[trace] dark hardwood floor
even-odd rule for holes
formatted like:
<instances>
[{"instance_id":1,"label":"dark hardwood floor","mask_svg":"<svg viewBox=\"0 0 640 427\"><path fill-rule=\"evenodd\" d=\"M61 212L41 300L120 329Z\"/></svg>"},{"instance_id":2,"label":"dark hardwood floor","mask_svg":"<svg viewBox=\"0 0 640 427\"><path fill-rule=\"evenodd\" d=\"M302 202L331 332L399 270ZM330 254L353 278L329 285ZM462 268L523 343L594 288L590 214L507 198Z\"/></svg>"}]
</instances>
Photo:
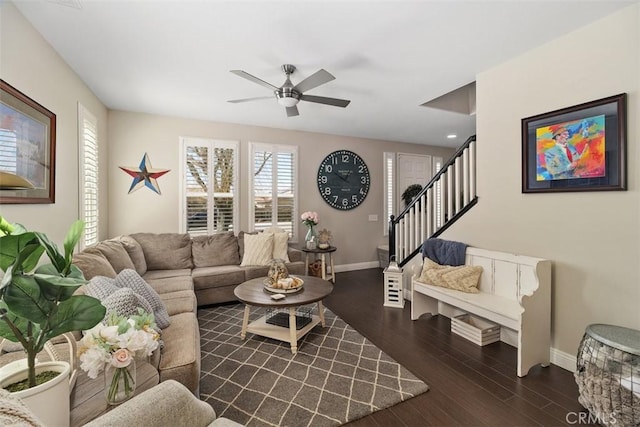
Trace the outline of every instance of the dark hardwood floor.
<instances>
[{"instance_id":1,"label":"dark hardwood floor","mask_svg":"<svg viewBox=\"0 0 640 427\"><path fill-rule=\"evenodd\" d=\"M578 412L587 413L577 400L578 392L572 373L553 365L546 368L535 366L524 379L516 376L516 349L500 342L481 347L450 333L450 320L443 316L425 316L415 321L410 320L410 303L405 304L404 309L383 307L384 297L383 275L381 269L369 269L337 274L334 292L324 301L326 306L392 357L429 385L430 391L414 398L350 423L352 427L427 426L533 426L586 425L578 422Z\"/></svg>"}]
</instances>

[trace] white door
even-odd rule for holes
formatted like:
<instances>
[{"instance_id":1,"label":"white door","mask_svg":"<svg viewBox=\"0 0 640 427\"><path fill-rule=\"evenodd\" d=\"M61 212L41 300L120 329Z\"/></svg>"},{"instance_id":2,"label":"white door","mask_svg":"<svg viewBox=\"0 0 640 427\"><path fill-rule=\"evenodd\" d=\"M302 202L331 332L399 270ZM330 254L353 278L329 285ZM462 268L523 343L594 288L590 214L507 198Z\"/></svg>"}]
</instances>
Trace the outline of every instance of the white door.
<instances>
[{"instance_id":1,"label":"white door","mask_svg":"<svg viewBox=\"0 0 640 427\"><path fill-rule=\"evenodd\" d=\"M424 187L433 176L432 169L432 157L429 155L423 155L399 153L397 161L398 177L398 186L397 191L398 209L396 215L403 211L406 207L401 197L406 188L413 184L419 184Z\"/></svg>"}]
</instances>

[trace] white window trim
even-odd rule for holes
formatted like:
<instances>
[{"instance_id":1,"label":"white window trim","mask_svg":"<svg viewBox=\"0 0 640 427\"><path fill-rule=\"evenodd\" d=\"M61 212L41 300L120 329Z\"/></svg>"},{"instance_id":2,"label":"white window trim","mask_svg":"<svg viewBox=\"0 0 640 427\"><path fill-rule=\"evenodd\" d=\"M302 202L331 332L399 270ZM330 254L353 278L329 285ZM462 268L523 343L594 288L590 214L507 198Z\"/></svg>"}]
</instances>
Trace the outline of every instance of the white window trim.
<instances>
[{"instance_id":1,"label":"white window trim","mask_svg":"<svg viewBox=\"0 0 640 427\"><path fill-rule=\"evenodd\" d=\"M197 137L179 137L179 144L180 148L179 157L179 177L180 175L178 214L179 223L178 227L180 233L187 233L187 212L185 185L186 173L186 150L187 146L196 146L207 147L211 150L215 148L233 148L233 162L237 169L234 174L233 183L233 187L235 191L235 200L233 206L233 229L236 235L239 229L240 182L239 163L239 154L240 146L239 141L214 139ZM212 231L214 218L212 215L207 215L207 229ZM208 191L208 202L209 206L213 203L214 193ZM212 162L208 162L210 168L214 167ZM208 171L208 177L212 176L211 171Z\"/></svg>"},{"instance_id":2,"label":"white window trim","mask_svg":"<svg viewBox=\"0 0 640 427\"><path fill-rule=\"evenodd\" d=\"M293 214L292 235L289 241L291 243L298 243L299 239L298 227L295 219L299 217L299 199L298 195L299 167L299 161L298 146L293 145L275 144L255 142L248 142L247 170L246 174L248 185L248 228L249 232L255 231L255 217L254 190L254 181L253 177L254 169L254 156L256 150L261 150L275 152L292 152L294 156L293 174L294 172L293 187L294 199ZM277 165L275 168L276 173L273 175L274 184L277 179ZM277 219L277 211L275 214Z\"/></svg>"},{"instance_id":3,"label":"white window trim","mask_svg":"<svg viewBox=\"0 0 640 427\"><path fill-rule=\"evenodd\" d=\"M86 224L85 197L85 168L84 161L85 157L84 120L91 122L95 126L96 132L96 140L95 144L96 156L96 184L98 187L96 195L96 241L86 242L86 234L81 238L78 245L81 250L99 241L100 223L100 217L99 204L100 200L99 187L100 183L99 174L99 147L100 143L98 139L98 121L95 115L91 113L88 109L78 102L78 141L79 153L78 151L79 197L78 215Z\"/></svg>"}]
</instances>

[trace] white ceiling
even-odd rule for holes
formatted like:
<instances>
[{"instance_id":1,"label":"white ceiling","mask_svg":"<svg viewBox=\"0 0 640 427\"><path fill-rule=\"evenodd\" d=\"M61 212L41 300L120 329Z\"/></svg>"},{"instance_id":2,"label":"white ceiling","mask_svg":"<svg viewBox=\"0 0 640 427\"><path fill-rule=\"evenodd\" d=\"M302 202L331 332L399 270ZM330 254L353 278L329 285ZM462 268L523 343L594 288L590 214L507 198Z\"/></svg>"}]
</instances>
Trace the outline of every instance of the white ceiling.
<instances>
[{"instance_id":1,"label":"white ceiling","mask_svg":"<svg viewBox=\"0 0 640 427\"><path fill-rule=\"evenodd\" d=\"M419 106L423 103L474 81L477 74L619 9L635 1L480 1L315 1L175 1L13 0L18 8L108 108L191 118L443 146L457 146L475 132L475 117ZM282 63L291 63L299 69L291 78L295 84L323 67L337 78L306 93L352 100L346 109L305 102L298 104L300 116L288 118L275 98L233 105L226 100L270 95L270 90L228 72L238 68L279 87L284 81ZM445 135L456 132L458 139L448 140Z\"/></svg>"}]
</instances>

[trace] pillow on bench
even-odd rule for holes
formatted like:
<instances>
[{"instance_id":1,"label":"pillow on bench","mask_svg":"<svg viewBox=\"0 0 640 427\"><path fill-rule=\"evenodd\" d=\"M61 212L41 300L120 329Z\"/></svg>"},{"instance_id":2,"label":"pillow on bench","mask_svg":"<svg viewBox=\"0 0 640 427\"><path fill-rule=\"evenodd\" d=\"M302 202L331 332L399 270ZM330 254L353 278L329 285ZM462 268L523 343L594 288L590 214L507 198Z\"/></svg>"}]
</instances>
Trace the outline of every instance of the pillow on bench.
<instances>
[{"instance_id":1,"label":"pillow on bench","mask_svg":"<svg viewBox=\"0 0 640 427\"><path fill-rule=\"evenodd\" d=\"M457 266L441 265L436 263L429 258L425 258L422 271L420 276L419 281L428 284L469 293L480 293L477 287L483 270L482 266Z\"/></svg>"}]
</instances>

